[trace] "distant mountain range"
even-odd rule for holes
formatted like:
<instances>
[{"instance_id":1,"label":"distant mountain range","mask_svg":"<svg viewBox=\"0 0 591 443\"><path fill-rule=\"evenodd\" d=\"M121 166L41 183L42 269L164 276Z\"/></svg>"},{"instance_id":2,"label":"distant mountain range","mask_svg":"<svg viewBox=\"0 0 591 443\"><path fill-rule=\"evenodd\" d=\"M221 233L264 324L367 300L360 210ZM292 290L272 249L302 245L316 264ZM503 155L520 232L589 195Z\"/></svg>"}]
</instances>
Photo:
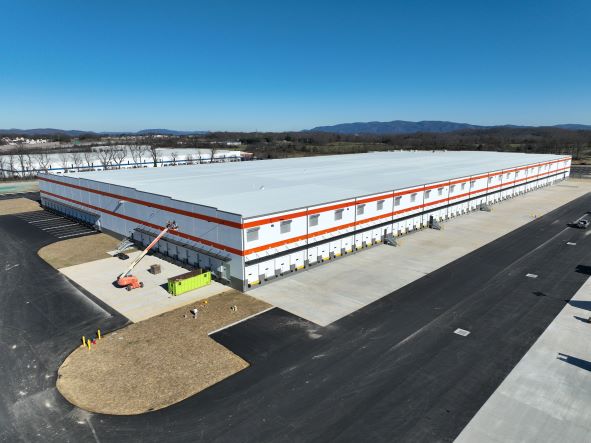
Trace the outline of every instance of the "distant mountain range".
<instances>
[{"instance_id":1,"label":"distant mountain range","mask_svg":"<svg viewBox=\"0 0 591 443\"><path fill-rule=\"evenodd\" d=\"M446 121L424 121L414 122L408 121L397 120L389 122L362 122L338 124L330 126L320 126L309 130L309 132L324 132L346 134L407 134L421 132L442 133L463 130L478 130L494 128L526 128L530 126L505 125L489 126L484 126ZM591 125L571 124L559 124L552 127L570 130L591 130Z\"/></svg>"},{"instance_id":2,"label":"distant mountain range","mask_svg":"<svg viewBox=\"0 0 591 443\"><path fill-rule=\"evenodd\" d=\"M329 126L320 126L302 132L322 132L346 134L406 134L422 132L433 133L442 133L467 130L479 130L495 128L531 128L535 126L504 125L488 126L476 125L446 121L423 121L415 122L399 120L388 122L366 122L346 123ZM175 136L186 135L199 135L206 134L210 131L183 131L164 129L146 129L138 131L108 131L100 132L77 130L66 130L50 128L38 128L36 129L0 129L0 135L41 136L46 135L50 136L61 135L72 137L76 137L84 135L109 136L128 135L171 135ZM546 127L558 128L568 130L591 130L591 125L575 124L561 124Z\"/></svg>"},{"instance_id":3,"label":"distant mountain range","mask_svg":"<svg viewBox=\"0 0 591 443\"><path fill-rule=\"evenodd\" d=\"M110 131L100 132L77 130L66 130L50 128L38 128L36 129L0 129L0 135L7 135L36 136L49 135L53 136L57 135L61 135L73 137L77 137L83 135L95 135L99 136L114 135L198 135L205 134L209 131L181 131L165 129L146 129L138 131Z\"/></svg>"}]
</instances>

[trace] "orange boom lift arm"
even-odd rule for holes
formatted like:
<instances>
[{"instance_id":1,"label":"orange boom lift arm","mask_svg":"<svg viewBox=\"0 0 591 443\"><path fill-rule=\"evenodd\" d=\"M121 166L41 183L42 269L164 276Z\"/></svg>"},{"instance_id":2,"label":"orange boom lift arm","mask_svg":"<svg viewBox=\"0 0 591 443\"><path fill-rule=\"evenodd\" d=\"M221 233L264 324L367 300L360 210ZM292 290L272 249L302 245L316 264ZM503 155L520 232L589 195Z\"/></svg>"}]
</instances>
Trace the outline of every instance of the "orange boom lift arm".
<instances>
[{"instance_id":1,"label":"orange boom lift arm","mask_svg":"<svg viewBox=\"0 0 591 443\"><path fill-rule=\"evenodd\" d=\"M118 276L117 281L117 286L124 287L129 291L143 287L143 282L140 282L139 279L131 274L132 270L157 243L167 232L177 230L178 227L174 221L167 223L164 229L160 233L144 250L130 265L127 270Z\"/></svg>"}]
</instances>

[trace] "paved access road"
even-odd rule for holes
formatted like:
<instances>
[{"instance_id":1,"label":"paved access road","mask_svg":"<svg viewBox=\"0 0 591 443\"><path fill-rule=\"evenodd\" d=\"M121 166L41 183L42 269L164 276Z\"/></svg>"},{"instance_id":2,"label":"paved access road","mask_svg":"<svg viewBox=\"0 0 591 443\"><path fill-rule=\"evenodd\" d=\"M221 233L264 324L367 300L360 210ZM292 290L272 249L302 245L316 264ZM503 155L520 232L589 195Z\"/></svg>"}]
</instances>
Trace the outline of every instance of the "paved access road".
<instances>
[{"instance_id":1,"label":"paved access road","mask_svg":"<svg viewBox=\"0 0 591 443\"><path fill-rule=\"evenodd\" d=\"M34 200L38 200L39 198L39 192L31 191L33 192L26 192L4 193L0 193L0 200L4 200L18 198L26 198Z\"/></svg>"},{"instance_id":2,"label":"paved access road","mask_svg":"<svg viewBox=\"0 0 591 443\"><path fill-rule=\"evenodd\" d=\"M566 223L583 215L591 206L591 195L587 195L432 273L324 329L277 309L215 334L215 338L252 363L248 369L183 402L166 409L135 417L117 417L86 414L66 403L53 388L56 369L83 328L110 321L112 328L125 321L97 308L48 267L38 273L34 250L49 240L48 235L27 226L14 216L0 217L0 235L10 240L0 244L2 258L13 248L19 248L20 267L0 273L3 290L0 297L1 382L7 387L0 395L0 440L51 441L321 441L452 441L565 304L588 277L591 264L591 232L566 227ZM23 294L33 294L40 282L30 274L37 272L45 285L32 308ZM19 272L19 285L9 283L11 271ZM458 327L471 332L466 337L453 333ZM32 361L36 369L25 368Z\"/></svg>"},{"instance_id":3,"label":"paved access road","mask_svg":"<svg viewBox=\"0 0 591 443\"><path fill-rule=\"evenodd\" d=\"M0 442L31 441L89 441L93 438L89 426L83 427L77 421L85 420L86 415L75 410L57 393L55 386L57 369L63 360L80 339L80 335L94 333L99 326L105 330L123 326L127 320L100 303L92 300L92 296L83 290L77 288L40 258L37 254L38 249L58 239L17 216L0 216L0 386ZM88 380L92 381L92 374L87 374Z\"/></svg>"}]
</instances>

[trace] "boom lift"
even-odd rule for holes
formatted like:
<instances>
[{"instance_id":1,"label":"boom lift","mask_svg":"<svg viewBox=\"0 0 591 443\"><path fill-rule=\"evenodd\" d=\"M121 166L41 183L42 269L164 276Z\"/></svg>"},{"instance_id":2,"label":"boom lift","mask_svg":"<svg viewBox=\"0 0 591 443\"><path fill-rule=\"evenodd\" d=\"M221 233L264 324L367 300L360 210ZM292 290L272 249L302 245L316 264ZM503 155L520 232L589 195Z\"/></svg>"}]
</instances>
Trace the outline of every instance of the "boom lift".
<instances>
[{"instance_id":1,"label":"boom lift","mask_svg":"<svg viewBox=\"0 0 591 443\"><path fill-rule=\"evenodd\" d=\"M140 282L138 278L130 274L133 269L167 232L171 231L175 231L179 228L174 221L169 221L161 232L130 265L126 271L118 276L117 281L117 285L121 287L125 287L127 291L143 287L143 282Z\"/></svg>"}]
</instances>

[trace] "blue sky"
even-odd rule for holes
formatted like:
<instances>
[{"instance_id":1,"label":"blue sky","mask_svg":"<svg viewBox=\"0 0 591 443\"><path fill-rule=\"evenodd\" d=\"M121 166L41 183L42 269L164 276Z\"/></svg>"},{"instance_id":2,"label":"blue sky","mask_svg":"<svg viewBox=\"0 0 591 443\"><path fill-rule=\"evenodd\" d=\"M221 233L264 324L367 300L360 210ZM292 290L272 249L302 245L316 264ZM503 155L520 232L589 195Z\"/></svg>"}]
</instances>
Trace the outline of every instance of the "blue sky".
<instances>
[{"instance_id":1,"label":"blue sky","mask_svg":"<svg viewBox=\"0 0 591 443\"><path fill-rule=\"evenodd\" d=\"M448 120L482 124L533 124L580 123L591 124L591 4L588 0L438 1L312 1L302 0L252 1L52 0L0 0L0 128L51 127L94 130L135 130L147 128L226 130L298 130L320 125L355 121L424 120Z\"/></svg>"}]
</instances>

